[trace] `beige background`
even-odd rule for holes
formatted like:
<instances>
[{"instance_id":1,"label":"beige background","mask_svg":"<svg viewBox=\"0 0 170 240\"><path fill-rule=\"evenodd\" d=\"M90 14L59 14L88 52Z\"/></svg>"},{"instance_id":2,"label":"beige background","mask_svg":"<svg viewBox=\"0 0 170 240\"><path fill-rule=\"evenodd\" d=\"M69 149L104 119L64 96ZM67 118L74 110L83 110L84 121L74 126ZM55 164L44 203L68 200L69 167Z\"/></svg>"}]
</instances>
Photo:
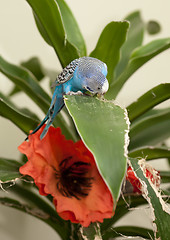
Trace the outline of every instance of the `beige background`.
<instances>
[{"instance_id":1,"label":"beige background","mask_svg":"<svg viewBox=\"0 0 170 240\"><path fill-rule=\"evenodd\" d=\"M149 36L145 36L145 43L155 38L167 37L170 36L170 0L121 0L117 1L113 0L88 0L84 1L80 0L66 0L75 15L87 44L88 52L92 51L96 44L99 35L107 23L114 20L116 21L120 20L129 13L135 10L140 10L145 21L153 19L158 20L162 26L162 32L154 37ZM44 66L58 70L62 70L54 52L44 41L40 36L35 26L31 10L25 0L0 0L0 53L8 60L17 65L22 60L26 60L33 56L38 56L41 60ZM26 215L15 210L0 206L0 239L7 240L18 240L39 239L44 240L48 239L52 240L57 239L55 232L43 223L32 217ZM134 100L148 89L162 82L170 82L170 51L165 52L148 63L132 76L130 80L119 96L118 100L121 105L125 106ZM0 117L0 155L4 157L16 159L20 156L16 148L25 138L24 134L10 122ZM134 213L120 221L120 224L133 225L141 225L147 227L151 226L147 209L139 209ZM27 96L20 94L13 98L13 99L18 106L27 106L38 113L42 119L43 114ZM4 76L0 75L0 90L7 94L12 86L11 82L7 80ZM49 92L47 79L43 81L42 86ZM165 164L159 168L167 168Z\"/></svg>"}]
</instances>

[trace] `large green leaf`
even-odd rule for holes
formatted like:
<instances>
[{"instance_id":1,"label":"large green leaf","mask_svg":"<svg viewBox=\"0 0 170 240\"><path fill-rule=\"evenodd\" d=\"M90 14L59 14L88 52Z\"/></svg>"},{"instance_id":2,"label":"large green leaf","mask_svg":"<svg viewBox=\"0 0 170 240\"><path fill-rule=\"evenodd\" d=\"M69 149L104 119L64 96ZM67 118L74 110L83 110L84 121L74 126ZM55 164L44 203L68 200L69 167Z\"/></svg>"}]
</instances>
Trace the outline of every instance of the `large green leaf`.
<instances>
[{"instance_id":1,"label":"large green leaf","mask_svg":"<svg viewBox=\"0 0 170 240\"><path fill-rule=\"evenodd\" d=\"M84 96L66 96L65 101L66 106L73 119L77 129L81 137L85 144L90 150L94 156L100 171L106 182L110 188L115 202L118 199L122 182L123 180L126 168L126 158L127 138L127 134L128 128L127 121L124 109L117 105L111 102L104 100L100 100L96 98Z\"/></svg>"},{"instance_id":2,"label":"large green leaf","mask_svg":"<svg viewBox=\"0 0 170 240\"><path fill-rule=\"evenodd\" d=\"M84 41L76 21L73 16L70 10L66 4L63 0L27 0L30 6L32 7L38 28L41 34L46 41L51 45L52 45L63 67L69 64L73 59L77 58L86 54L85 45ZM69 26L68 24L69 21Z\"/></svg>"},{"instance_id":3,"label":"large green leaf","mask_svg":"<svg viewBox=\"0 0 170 240\"><path fill-rule=\"evenodd\" d=\"M153 223L154 223L156 227L155 232L155 238L158 239L165 240L169 239L170 233L169 223L170 221L170 210L169 208L162 199L160 195L156 189L154 188L152 188L152 186L150 182L145 176L143 172L144 172L143 166L139 163L137 159L130 159L130 162L133 169L137 177L141 183L143 187L143 195L146 199L150 205L152 213L153 213Z\"/></svg>"},{"instance_id":4,"label":"large green leaf","mask_svg":"<svg viewBox=\"0 0 170 240\"><path fill-rule=\"evenodd\" d=\"M10 106L1 99L0 100L0 115L6 118L12 122L25 133L28 134L30 130L36 128L39 122L36 120L26 115L25 115L17 110Z\"/></svg>"},{"instance_id":5,"label":"large green leaf","mask_svg":"<svg viewBox=\"0 0 170 240\"><path fill-rule=\"evenodd\" d=\"M170 158L170 149L166 148L150 147L147 147L143 148L136 149L133 151L129 152L129 157L136 158L145 158L146 160L150 160L164 158Z\"/></svg>"},{"instance_id":6,"label":"large green leaf","mask_svg":"<svg viewBox=\"0 0 170 240\"><path fill-rule=\"evenodd\" d=\"M127 38L121 49L121 56L120 60L115 69L115 80L124 70L127 65L131 54L134 49L142 45L144 32L145 25L141 17L141 15L139 11L136 11L125 17L125 21L126 20L130 22L130 25L129 30L127 34Z\"/></svg>"},{"instance_id":7,"label":"large green leaf","mask_svg":"<svg viewBox=\"0 0 170 240\"><path fill-rule=\"evenodd\" d=\"M125 41L127 32L129 25L130 24L126 21L122 22L112 22L107 25L102 32L95 49L93 51L90 55L92 57L98 58L99 59L106 63L108 68L108 73L107 77L109 81L110 82L111 82L114 76L114 70L119 60L120 56L120 49L122 45Z\"/></svg>"},{"instance_id":8,"label":"large green leaf","mask_svg":"<svg viewBox=\"0 0 170 240\"><path fill-rule=\"evenodd\" d=\"M116 97L117 95L125 83L135 71L145 64L148 61L160 53L166 50L170 47L170 38L164 38L166 39L161 39L155 40L147 44L136 49L132 54L129 61L127 66L123 72L110 87L109 91L106 93L106 97L109 99L117 98Z\"/></svg>"},{"instance_id":9,"label":"large green leaf","mask_svg":"<svg viewBox=\"0 0 170 240\"><path fill-rule=\"evenodd\" d=\"M170 98L170 83L163 83L165 84L161 84L153 88L147 92L130 105L127 107L129 119L131 122L133 121L141 115L158 104Z\"/></svg>"},{"instance_id":10,"label":"large green leaf","mask_svg":"<svg viewBox=\"0 0 170 240\"><path fill-rule=\"evenodd\" d=\"M133 236L139 237L134 239L150 239L152 240L154 236L153 231L150 229L140 227L132 226L119 226L121 227L116 227L112 228L105 233L103 237L103 240L109 240L114 238L123 236L124 237L126 236L127 239L132 237L133 239L132 235Z\"/></svg>"},{"instance_id":11,"label":"large green leaf","mask_svg":"<svg viewBox=\"0 0 170 240\"><path fill-rule=\"evenodd\" d=\"M16 180L16 179L21 177L21 174L19 172L19 168L21 165L20 163L14 160L4 159L6 158L0 158L0 183L2 183Z\"/></svg>"},{"instance_id":12,"label":"large green leaf","mask_svg":"<svg viewBox=\"0 0 170 240\"><path fill-rule=\"evenodd\" d=\"M155 114L152 116L146 117L135 123L131 126L130 135L130 141L129 150L132 150L139 147L151 145L152 146L162 142L170 136L170 109L167 109L166 112Z\"/></svg>"}]
</instances>

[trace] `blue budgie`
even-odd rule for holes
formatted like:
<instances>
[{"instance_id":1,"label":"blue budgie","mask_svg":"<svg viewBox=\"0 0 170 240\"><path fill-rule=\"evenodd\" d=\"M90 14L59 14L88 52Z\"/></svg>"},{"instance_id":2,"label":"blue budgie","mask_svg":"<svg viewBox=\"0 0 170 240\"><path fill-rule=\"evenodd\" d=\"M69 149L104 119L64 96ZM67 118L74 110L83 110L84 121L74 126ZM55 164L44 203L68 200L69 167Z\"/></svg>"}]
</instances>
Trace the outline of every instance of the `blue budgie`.
<instances>
[{"instance_id":1,"label":"blue budgie","mask_svg":"<svg viewBox=\"0 0 170 240\"><path fill-rule=\"evenodd\" d=\"M61 73L58 76L54 84L55 90L52 99L50 107L45 117L40 124L31 134L33 134L36 132L47 122L47 123L40 137L41 140L46 134L50 126L53 122L55 117L60 111L64 105L64 100L63 95L69 94L84 93L87 91L93 94L93 95L97 94L101 95L107 92L109 86L108 81L106 78L107 72L107 68L106 64L99 60L95 58L89 57L81 57L81 58L73 60L69 65L65 67Z\"/></svg>"}]
</instances>

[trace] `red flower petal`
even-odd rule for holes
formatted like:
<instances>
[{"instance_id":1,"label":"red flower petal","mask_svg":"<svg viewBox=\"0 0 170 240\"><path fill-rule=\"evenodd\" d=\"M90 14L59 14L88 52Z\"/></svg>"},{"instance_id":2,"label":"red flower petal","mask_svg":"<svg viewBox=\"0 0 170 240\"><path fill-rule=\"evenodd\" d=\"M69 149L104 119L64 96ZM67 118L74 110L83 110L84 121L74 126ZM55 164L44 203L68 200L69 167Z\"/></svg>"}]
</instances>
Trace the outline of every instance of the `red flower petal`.
<instances>
[{"instance_id":1,"label":"red flower petal","mask_svg":"<svg viewBox=\"0 0 170 240\"><path fill-rule=\"evenodd\" d=\"M127 170L127 172L126 179L132 184L133 188L133 192L136 193L142 194L142 186L138 178L136 177L134 172L130 166L129 166ZM159 173L148 164L145 164L145 174L147 178L151 180L152 184L153 183L158 189L160 185L160 178Z\"/></svg>"},{"instance_id":2,"label":"red flower petal","mask_svg":"<svg viewBox=\"0 0 170 240\"><path fill-rule=\"evenodd\" d=\"M101 176L98 170L93 156L89 150L85 146L81 140L76 143L70 140L66 140L64 136L61 133L61 129L50 127L48 132L44 139L40 140L40 135L44 129L42 128L36 133L29 136L29 142L23 142L18 148L22 153L27 154L28 162L19 169L22 174L31 176L34 180L39 189L40 194L43 195L51 194L54 199L54 204L58 213L63 219L71 221L75 223L79 223L86 227L92 222L102 222L104 218L109 218L113 216L113 199L109 190Z\"/></svg>"}]
</instances>

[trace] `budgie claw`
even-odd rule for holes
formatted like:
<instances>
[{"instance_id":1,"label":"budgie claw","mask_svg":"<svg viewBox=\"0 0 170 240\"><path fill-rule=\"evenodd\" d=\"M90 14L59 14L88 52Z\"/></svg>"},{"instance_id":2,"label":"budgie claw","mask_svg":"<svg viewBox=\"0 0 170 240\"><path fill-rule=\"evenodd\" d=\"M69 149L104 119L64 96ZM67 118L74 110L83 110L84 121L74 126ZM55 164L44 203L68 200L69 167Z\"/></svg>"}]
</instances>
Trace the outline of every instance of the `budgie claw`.
<instances>
[{"instance_id":1,"label":"budgie claw","mask_svg":"<svg viewBox=\"0 0 170 240\"><path fill-rule=\"evenodd\" d=\"M84 94L80 91L75 92L71 91L66 94L68 95L82 95Z\"/></svg>"}]
</instances>

